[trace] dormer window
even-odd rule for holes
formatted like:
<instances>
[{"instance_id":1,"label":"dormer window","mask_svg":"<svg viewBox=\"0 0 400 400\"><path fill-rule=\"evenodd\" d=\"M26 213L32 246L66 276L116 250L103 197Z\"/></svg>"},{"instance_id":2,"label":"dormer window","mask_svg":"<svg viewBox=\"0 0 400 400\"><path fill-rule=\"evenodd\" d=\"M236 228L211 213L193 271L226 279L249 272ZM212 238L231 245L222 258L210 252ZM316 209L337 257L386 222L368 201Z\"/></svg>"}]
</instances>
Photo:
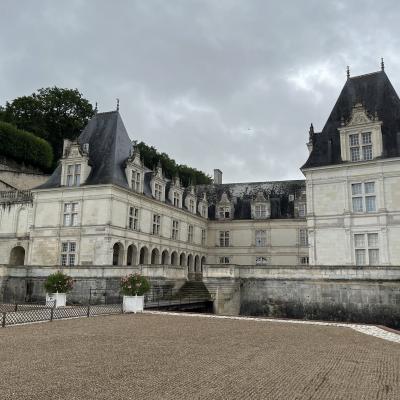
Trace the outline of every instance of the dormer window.
<instances>
[{"instance_id":1,"label":"dormer window","mask_svg":"<svg viewBox=\"0 0 400 400\"><path fill-rule=\"evenodd\" d=\"M267 209L266 204L258 204L260 205L255 205L255 214L256 218L265 218L267 214Z\"/></svg>"},{"instance_id":2,"label":"dormer window","mask_svg":"<svg viewBox=\"0 0 400 400\"><path fill-rule=\"evenodd\" d=\"M154 196L156 199L161 201L162 197L162 185L157 183L155 183L154 186Z\"/></svg>"},{"instance_id":3,"label":"dormer window","mask_svg":"<svg viewBox=\"0 0 400 400\"><path fill-rule=\"evenodd\" d=\"M74 187L79 186L85 182L90 173L91 169L89 162L89 150L88 143L82 144L82 146L76 141L71 141L65 138L63 148L63 156L61 160L62 173L61 176L61 186Z\"/></svg>"},{"instance_id":4,"label":"dormer window","mask_svg":"<svg viewBox=\"0 0 400 400\"><path fill-rule=\"evenodd\" d=\"M219 219L229 219L230 217L230 207L225 206L223 207L219 207L218 210Z\"/></svg>"},{"instance_id":5,"label":"dormer window","mask_svg":"<svg viewBox=\"0 0 400 400\"><path fill-rule=\"evenodd\" d=\"M173 205L176 207L180 207L180 194L178 192L174 191L173 196Z\"/></svg>"},{"instance_id":6,"label":"dormer window","mask_svg":"<svg viewBox=\"0 0 400 400\"><path fill-rule=\"evenodd\" d=\"M195 211L195 201L192 199L190 199L189 202L189 211L192 213L196 212Z\"/></svg>"},{"instance_id":7,"label":"dormer window","mask_svg":"<svg viewBox=\"0 0 400 400\"><path fill-rule=\"evenodd\" d=\"M372 117L368 115L362 104L356 104L353 108L350 120L347 124L342 123L342 127L338 129L340 133L341 156L343 161L352 161L350 162L367 161L371 160L382 155L382 135L381 128L382 122L378 120L377 114Z\"/></svg>"},{"instance_id":8,"label":"dormer window","mask_svg":"<svg viewBox=\"0 0 400 400\"><path fill-rule=\"evenodd\" d=\"M141 173L134 170L132 170L131 181L131 188L135 191L139 193L142 191L140 189L141 185Z\"/></svg>"},{"instance_id":9,"label":"dormer window","mask_svg":"<svg viewBox=\"0 0 400 400\"><path fill-rule=\"evenodd\" d=\"M80 186L81 176L81 164L70 164L68 165L67 166L67 176L66 185L70 187L73 186Z\"/></svg>"}]
</instances>

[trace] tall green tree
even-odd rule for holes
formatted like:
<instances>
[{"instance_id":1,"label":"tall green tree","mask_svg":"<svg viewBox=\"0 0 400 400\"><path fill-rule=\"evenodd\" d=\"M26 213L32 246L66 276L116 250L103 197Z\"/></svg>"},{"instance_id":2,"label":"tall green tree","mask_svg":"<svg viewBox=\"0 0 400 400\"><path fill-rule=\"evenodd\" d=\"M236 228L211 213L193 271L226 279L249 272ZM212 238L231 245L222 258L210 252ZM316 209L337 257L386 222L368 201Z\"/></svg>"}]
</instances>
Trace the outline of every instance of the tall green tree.
<instances>
[{"instance_id":1,"label":"tall green tree","mask_svg":"<svg viewBox=\"0 0 400 400\"><path fill-rule=\"evenodd\" d=\"M77 89L69 89L53 87L39 89L31 95L19 97L10 102L7 102L4 108L0 108L0 119L16 126L21 129L31 132L49 142L53 149L55 162L62 156L63 138L72 139L77 137L90 119L94 114L94 107L82 95Z\"/></svg>"}]
</instances>

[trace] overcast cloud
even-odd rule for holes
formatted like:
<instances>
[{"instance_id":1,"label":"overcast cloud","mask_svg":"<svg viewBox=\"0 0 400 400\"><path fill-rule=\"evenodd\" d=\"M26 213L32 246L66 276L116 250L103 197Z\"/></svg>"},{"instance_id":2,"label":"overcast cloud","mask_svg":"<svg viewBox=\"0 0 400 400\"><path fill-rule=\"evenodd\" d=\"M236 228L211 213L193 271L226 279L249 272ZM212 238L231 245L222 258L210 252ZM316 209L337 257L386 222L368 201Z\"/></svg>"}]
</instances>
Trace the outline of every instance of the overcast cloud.
<instances>
[{"instance_id":1,"label":"overcast cloud","mask_svg":"<svg viewBox=\"0 0 400 400\"><path fill-rule=\"evenodd\" d=\"M176 0L108 1L93 0L43 1L0 0L0 104L19 96L30 94L40 87L55 86L77 88L93 103L99 102L99 111L115 110L116 98L120 98L120 111L131 138L142 140L179 161L212 174L213 167L223 170L225 182L256 181L303 178L299 168L307 158L308 125L313 122L316 130L321 130L345 81L346 65L350 65L352 76L379 70L380 56L385 57L386 71L396 90L400 92L400 4L396 1L336 1L201 0Z\"/></svg>"}]
</instances>

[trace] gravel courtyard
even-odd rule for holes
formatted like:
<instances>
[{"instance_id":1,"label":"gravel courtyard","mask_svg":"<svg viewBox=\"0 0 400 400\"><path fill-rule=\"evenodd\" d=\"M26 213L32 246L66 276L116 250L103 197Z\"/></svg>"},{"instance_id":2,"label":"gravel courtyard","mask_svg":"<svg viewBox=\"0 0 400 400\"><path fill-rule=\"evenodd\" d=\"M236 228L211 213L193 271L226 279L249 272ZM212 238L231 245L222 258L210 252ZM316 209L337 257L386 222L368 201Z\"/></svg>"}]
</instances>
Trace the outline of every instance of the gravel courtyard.
<instances>
[{"instance_id":1,"label":"gravel courtyard","mask_svg":"<svg viewBox=\"0 0 400 400\"><path fill-rule=\"evenodd\" d=\"M58 321L0 329L0 399L219 399L319 399L400 399L400 345L344 328L283 323L204 318L183 316L142 314L108 316Z\"/></svg>"}]
</instances>

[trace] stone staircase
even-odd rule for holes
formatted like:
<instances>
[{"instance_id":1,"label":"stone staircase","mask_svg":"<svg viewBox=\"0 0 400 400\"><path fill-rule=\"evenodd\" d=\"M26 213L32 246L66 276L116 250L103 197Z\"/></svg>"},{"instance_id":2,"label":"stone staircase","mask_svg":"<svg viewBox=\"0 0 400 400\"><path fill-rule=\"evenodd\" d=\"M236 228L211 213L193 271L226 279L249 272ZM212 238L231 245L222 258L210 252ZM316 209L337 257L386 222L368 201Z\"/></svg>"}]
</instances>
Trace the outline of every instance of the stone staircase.
<instances>
[{"instance_id":1,"label":"stone staircase","mask_svg":"<svg viewBox=\"0 0 400 400\"><path fill-rule=\"evenodd\" d=\"M178 294L181 298L186 298L199 299L210 300L211 296L207 288L202 281L186 281L183 286L179 289Z\"/></svg>"}]
</instances>

